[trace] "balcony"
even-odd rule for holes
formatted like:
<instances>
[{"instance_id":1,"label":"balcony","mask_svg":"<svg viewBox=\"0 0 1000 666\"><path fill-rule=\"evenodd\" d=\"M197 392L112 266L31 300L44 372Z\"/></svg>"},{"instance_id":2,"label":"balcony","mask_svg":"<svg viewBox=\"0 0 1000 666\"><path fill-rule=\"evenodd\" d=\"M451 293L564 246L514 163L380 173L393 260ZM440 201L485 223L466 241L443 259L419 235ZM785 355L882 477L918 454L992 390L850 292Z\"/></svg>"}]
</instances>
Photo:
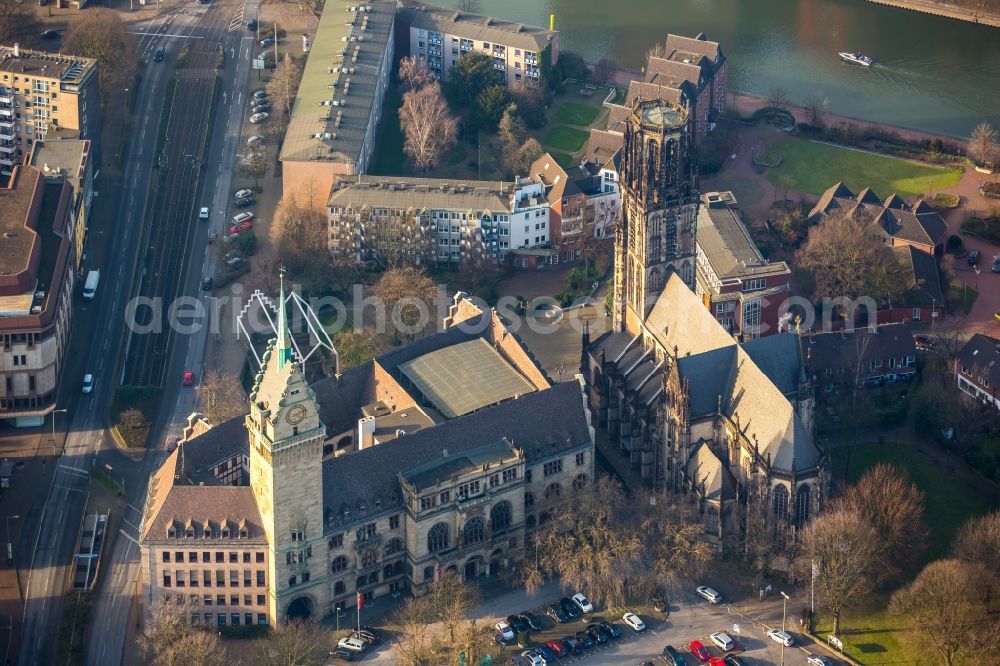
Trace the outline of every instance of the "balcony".
<instances>
[{"instance_id":1,"label":"balcony","mask_svg":"<svg viewBox=\"0 0 1000 666\"><path fill-rule=\"evenodd\" d=\"M14 141L15 138L12 130L6 129L0 129L0 141L4 141L9 142Z\"/></svg>"},{"instance_id":2,"label":"balcony","mask_svg":"<svg viewBox=\"0 0 1000 666\"><path fill-rule=\"evenodd\" d=\"M529 76L534 78L538 78L539 74L539 70L536 68L526 68L525 73Z\"/></svg>"},{"instance_id":3,"label":"balcony","mask_svg":"<svg viewBox=\"0 0 1000 666\"><path fill-rule=\"evenodd\" d=\"M439 47L432 47L428 49L428 57L436 57L440 58L442 54L442 49Z\"/></svg>"},{"instance_id":4,"label":"balcony","mask_svg":"<svg viewBox=\"0 0 1000 666\"><path fill-rule=\"evenodd\" d=\"M0 165L8 166L13 166L14 162L6 157L0 156Z\"/></svg>"},{"instance_id":5,"label":"balcony","mask_svg":"<svg viewBox=\"0 0 1000 666\"><path fill-rule=\"evenodd\" d=\"M16 149L15 144L0 144L0 153L8 154L13 153Z\"/></svg>"},{"instance_id":6,"label":"balcony","mask_svg":"<svg viewBox=\"0 0 1000 666\"><path fill-rule=\"evenodd\" d=\"M0 105L0 118L4 117L9 118L13 116L14 111L13 107L8 105L6 106Z\"/></svg>"},{"instance_id":7,"label":"balcony","mask_svg":"<svg viewBox=\"0 0 1000 666\"><path fill-rule=\"evenodd\" d=\"M14 97L12 93L0 93L0 103L10 105L14 104Z\"/></svg>"},{"instance_id":8,"label":"balcony","mask_svg":"<svg viewBox=\"0 0 1000 666\"><path fill-rule=\"evenodd\" d=\"M531 55L525 55L525 63L529 64L530 65L537 65L537 59L535 56Z\"/></svg>"},{"instance_id":9,"label":"balcony","mask_svg":"<svg viewBox=\"0 0 1000 666\"><path fill-rule=\"evenodd\" d=\"M471 41L463 39L460 44L460 49L463 51L469 51L474 49L474 43Z\"/></svg>"}]
</instances>

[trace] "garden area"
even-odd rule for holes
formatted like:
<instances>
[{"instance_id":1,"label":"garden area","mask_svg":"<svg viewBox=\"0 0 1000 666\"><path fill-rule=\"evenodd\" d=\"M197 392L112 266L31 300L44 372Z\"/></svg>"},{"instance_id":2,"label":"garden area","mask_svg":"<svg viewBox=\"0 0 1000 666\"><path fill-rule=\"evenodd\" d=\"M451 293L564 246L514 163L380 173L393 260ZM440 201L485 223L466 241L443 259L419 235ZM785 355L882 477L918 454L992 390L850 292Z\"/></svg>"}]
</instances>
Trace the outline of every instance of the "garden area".
<instances>
[{"instance_id":1,"label":"garden area","mask_svg":"<svg viewBox=\"0 0 1000 666\"><path fill-rule=\"evenodd\" d=\"M792 136L784 136L758 158L761 162L781 165L767 170L766 177L774 185L814 195L820 195L833 184L842 181L855 192L870 186L883 199L894 192L904 198L954 186L960 180L962 172L956 169L926 165L913 161L879 155L859 150L815 142Z\"/></svg>"},{"instance_id":2,"label":"garden area","mask_svg":"<svg viewBox=\"0 0 1000 666\"><path fill-rule=\"evenodd\" d=\"M879 461L902 468L925 495L923 521L928 531L927 549L917 566L948 555L957 531L967 519L994 511L1000 498L1000 491L974 471L948 454L923 442L898 441L891 435L887 435L884 442L831 448L831 466L834 477L841 482L854 483ZM934 656L911 639L911 630L905 628L908 619L890 614L887 609L891 591L881 589L871 594L863 604L845 611L841 634L846 654L864 665L934 662ZM832 632L833 621L831 615L820 612L817 618L816 634L823 638Z\"/></svg>"},{"instance_id":3,"label":"garden area","mask_svg":"<svg viewBox=\"0 0 1000 666\"><path fill-rule=\"evenodd\" d=\"M974 217L970 217L963 221L961 225L962 232L982 239L995 244L1000 243L1000 216L993 216L988 218Z\"/></svg>"}]
</instances>

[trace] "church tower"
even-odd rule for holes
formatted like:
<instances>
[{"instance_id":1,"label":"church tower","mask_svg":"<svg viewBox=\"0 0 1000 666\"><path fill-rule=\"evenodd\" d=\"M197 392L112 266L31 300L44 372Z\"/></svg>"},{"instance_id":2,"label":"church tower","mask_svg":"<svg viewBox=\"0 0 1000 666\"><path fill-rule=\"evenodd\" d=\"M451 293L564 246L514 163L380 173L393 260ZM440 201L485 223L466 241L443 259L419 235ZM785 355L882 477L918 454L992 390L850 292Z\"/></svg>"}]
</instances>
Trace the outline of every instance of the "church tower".
<instances>
[{"instance_id":1,"label":"church tower","mask_svg":"<svg viewBox=\"0 0 1000 666\"><path fill-rule=\"evenodd\" d=\"M249 397L250 409L245 424L249 437L250 481L269 545L268 562L268 616L273 625L283 624L288 617L324 616L329 609L323 537L323 487L322 462L325 427L320 420L317 401L294 359L286 312L282 269L279 302L277 339L271 341Z\"/></svg>"},{"instance_id":2,"label":"church tower","mask_svg":"<svg viewBox=\"0 0 1000 666\"><path fill-rule=\"evenodd\" d=\"M621 161L621 212L616 232L614 329L618 331L637 332L664 285L669 269L673 268L693 290L695 285L696 245L696 226L699 201L697 187L696 163L693 152L688 102L684 91L674 91L680 94L674 102L661 99L635 101L625 127Z\"/></svg>"}]
</instances>

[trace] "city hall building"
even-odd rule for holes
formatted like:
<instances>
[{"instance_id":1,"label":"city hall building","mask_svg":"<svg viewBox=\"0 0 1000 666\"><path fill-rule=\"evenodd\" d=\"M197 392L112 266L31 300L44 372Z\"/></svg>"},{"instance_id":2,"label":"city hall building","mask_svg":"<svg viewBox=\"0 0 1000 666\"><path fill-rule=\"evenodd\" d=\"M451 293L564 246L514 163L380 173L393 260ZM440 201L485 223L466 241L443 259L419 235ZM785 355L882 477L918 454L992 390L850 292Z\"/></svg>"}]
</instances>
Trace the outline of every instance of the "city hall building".
<instances>
[{"instance_id":1,"label":"city hall building","mask_svg":"<svg viewBox=\"0 0 1000 666\"><path fill-rule=\"evenodd\" d=\"M221 627L251 623L277 625L289 618L318 617L355 604L357 594L368 600L398 591L421 595L429 583L449 572L466 579L503 574L522 559L526 540L545 521L546 509L562 497L587 490L594 476L594 434L581 379L555 385L493 311L483 311L458 293L442 330L311 385L304 380L293 354L284 311L279 313L278 336L269 346L249 397L250 412L182 441L151 479L141 534L143 599L146 612L161 602L186 602L191 623Z\"/></svg>"}]
</instances>

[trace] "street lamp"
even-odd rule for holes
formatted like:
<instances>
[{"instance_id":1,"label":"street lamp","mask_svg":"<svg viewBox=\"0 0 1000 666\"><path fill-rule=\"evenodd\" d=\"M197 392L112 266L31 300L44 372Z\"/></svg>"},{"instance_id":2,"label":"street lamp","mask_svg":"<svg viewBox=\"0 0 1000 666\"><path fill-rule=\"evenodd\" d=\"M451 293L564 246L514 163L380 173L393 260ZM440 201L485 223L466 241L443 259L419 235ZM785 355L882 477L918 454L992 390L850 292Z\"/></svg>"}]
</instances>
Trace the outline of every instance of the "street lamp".
<instances>
[{"instance_id":1,"label":"street lamp","mask_svg":"<svg viewBox=\"0 0 1000 666\"><path fill-rule=\"evenodd\" d=\"M6 527L5 532L7 539L7 558L8 566L13 566L13 559L12 544L10 535L9 522L10 519L19 519L20 515L8 515L5 519L5 523Z\"/></svg>"},{"instance_id":2,"label":"street lamp","mask_svg":"<svg viewBox=\"0 0 1000 666\"><path fill-rule=\"evenodd\" d=\"M978 281L980 273L980 270L978 266L979 265L975 266L974 265L974 269L976 277L976 289L978 292Z\"/></svg>"},{"instance_id":3,"label":"street lamp","mask_svg":"<svg viewBox=\"0 0 1000 666\"><path fill-rule=\"evenodd\" d=\"M59 413L67 413L69 409L59 409L51 411L52 417L52 437L53 455L56 456L56 449L55 426L55 415Z\"/></svg>"},{"instance_id":4,"label":"street lamp","mask_svg":"<svg viewBox=\"0 0 1000 666\"><path fill-rule=\"evenodd\" d=\"M787 601L789 600L789 596L782 591L780 593L783 598L783 606L782 629L783 634L786 630L786 617ZM784 649L785 645L784 641L784 637L782 637L780 652L780 665L783 666Z\"/></svg>"},{"instance_id":5,"label":"street lamp","mask_svg":"<svg viewBox=\"0 0 1000 666\"><path fill-rule=\"evenodd\" d=\"M129 88L125 87L127 88L124 88L124 108L126 115L128 112L128 100Z\"/></svg>"}]
</instances>

